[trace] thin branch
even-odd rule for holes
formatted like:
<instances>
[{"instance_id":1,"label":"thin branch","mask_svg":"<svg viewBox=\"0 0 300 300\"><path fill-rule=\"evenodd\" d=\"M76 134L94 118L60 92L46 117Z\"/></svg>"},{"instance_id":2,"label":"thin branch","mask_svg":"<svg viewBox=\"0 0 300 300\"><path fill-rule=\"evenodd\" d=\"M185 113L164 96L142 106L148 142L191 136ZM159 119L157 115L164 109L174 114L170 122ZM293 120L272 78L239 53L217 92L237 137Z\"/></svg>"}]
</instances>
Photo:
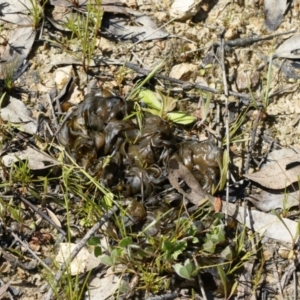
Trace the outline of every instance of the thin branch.
<instances>
[{"instance_id":1,"label":"thin branch","mask_svg":"<svg viewBox=\"0 0 300 300\"><path fill-rule=\"evenodd\" d=\"M53 282L52 283L53 286L57 286L57 285L65 271L71 262L85 245L90 238L95 235L95 232L100 229L102 225L108 221L118 210L119 209L117 206L113 206L110 210L106 212L104 216L88 231L79 243L75 247L70 255L69 259L67 259L65 263L61 266L60 270L55 277ZM49 289L47 293L43 298L43 300L51 300L51 298L53 294L53 290L49 284Z\"/></svg>"},{"instance_id":2,"label":"thin branch","mask_svg":"<svg viewBox=\"0 0 300 300\"><path fill-rule=\"evenodd\" d=\"M16 197L27 205L29 206L44 219L47 221L54 227L62 234L65 236L67 235L65 231L60 227L52 221L53 220L46 215L46 214L41 211L34 205L29 201L23 197L17 194L15 194Z\"/></svg>"},{"instance_id":3,"label":"thin branch","mask_svg":"<svg viewBox=\"0 0 300 300\"><path fill-rule=\"evenodd\" d=\"M228 88L225 65L225 42L223 36L225 32L226 31L224 31L221 37L221 64L222 70L223 80L225 99L225 125L226 145L226 149L228 157L229 157L230 151L230 139L229 120L229 111L228 104L229 106L228 95L229 95ZM225 217L227 221L228 215L229 192L230 187L229 184L230 180L230 176L229 161L228 162L226 177L226 204Z\"/></svg>"}]
</instances>

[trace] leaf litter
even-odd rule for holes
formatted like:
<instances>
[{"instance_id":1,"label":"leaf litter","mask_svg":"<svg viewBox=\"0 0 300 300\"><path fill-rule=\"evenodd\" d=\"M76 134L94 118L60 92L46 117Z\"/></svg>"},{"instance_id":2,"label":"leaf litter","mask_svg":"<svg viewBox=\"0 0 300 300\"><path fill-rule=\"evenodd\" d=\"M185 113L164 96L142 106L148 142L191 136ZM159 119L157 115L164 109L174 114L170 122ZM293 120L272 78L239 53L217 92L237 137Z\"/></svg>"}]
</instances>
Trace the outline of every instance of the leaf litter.
<instances>
[{"instance_id":1,"label":"leaf litter","mask_svg":"<svg viewBox=\"0 0 300 300\"><path fill-rule=\"evenodd\" d=\"M156 235L163 237L167 228L167 223L179 222L183 216L175 209L179 203L184 203L189 214L194 209L190 202L201 208L209 202L215 202L215 198L210 194L212 189L224 172L219 174L221 159L217 162L216 158L221 156L215 145L207 152L216 153L212 161L207 160L203 150L210 142L199 143L198 141L191 141L183 142L192 131L179 129L175 127L168 128L167 124L147 115L146 119L150 117L151 122L143 121L142 136L138 136L138 124L130 121L125 122L121 119L132 111L124 109L118 110L118 106L123 107L121 99L116 106L115 100L104 100L96 96L98 101L85 101L76 108L65 120L61 128L53 128L51 123L43 137L49 143L54 130L58 130L60 139L71 157L64 161L66 165L71 164L73 159L93 176L101 172L100 182L105 186L118 191L126 191L128 199L124 200L122 204L127 214L123 221L127 228L132 228L145 221L144 228L154 240ZM167 30L163 30L153 22L151 18L147 16L147 12L142 13L148 17L143 19L135 18L138 24L129 25L131 20L125 19L126 13L121 16L117 15L120 11L115 6L106 9L105 15L111 9L114 15L109 16L113 22L117 20L122 26L110 32L112 38L118 37L123 39L125 31L127 39L145 43L135 45L143 57L139 57L138 52L133 52L134 62L140 62L145 59L144 64L150 56L140 50L151 49L156 49L158 55L167 55L171 58L163 72L168 72L172 66L179 64L184 60L199 65L197 59L191 57L185 43L189 43L188 39L194 39L197 34L193 34L193 28L188 24L174 23L177 25L171 29L179 36L181 31L186 32L188 36L184 36L185 42L174 44L174 39L171 44L172 37L168 34L170 27L166 25ZM294 244L297 240L297 222L274 215L265 213L255 210L244 209L235 204L229 203L221 206L219 202L217 211L221 210L225 213L231 215L242 224L267 237L280 240L287 243ZM244 176L255 182L259 183L263 188L272 188L276 185L281 189L286 189L286 185L292 182L296 182L298 158L294 156L275 160L276 165L267 165L259 171ZM35 136L37 126L32 126L34 119L23 109L22 115L18 109L13 109L2 116L6 124L14 123L15 130L20 129ZM223 17L223 13L230 9L239 11L243 8L237 4L229 4L229 2L221 9L217 6L213 7L203 2L198 6L194 21L198 20L205 20L210 11L217 12L218 16L215 20L214 26L223 19L223 26L227 26L227 21ZM57 158L61 150L55 150L48 147L47 154L41 160L47 163L38 165L39 158L34 153L27 155L33 148L26 146L28 150L9 153L17 163L18 157L27 160L33 164L32 169L43 170L50 163L56 164L57 160L49 161L45 158L50 154ZM208 77L198 75L196 70L189 72L185 80L204 81L203 87L209 85L219 89L218 82L209 82L207 78L219 77L217 71L217 63L201 70L201 74L209 74ZM215 246L208 237L221 238L223 225L209 222L197 237L209 250L208 245ZM272 23L271 30L280 25L283 14L283 0L274 13L267 11L267 22ZM229 23L225 38L233 39L239 35L244 28L250 28L251 24L245 26L241 23L240 28L235 26L237 12ZM263 203L258 208L267 211L280 207L285 209L284 205L291 207L295 202L288 201L279 207L280 201L266 205L267 199L273 198L270 196L258 198ZM217 38L214 32L209 30L201 30L201 43L205 44ZM201 121L200 126L207 126L214 130L214 114L215 104L212 104L213 110L204 114L210 122ZM269 115L277 118L279 112L275 110L279 107L283 98L272 104L266 109ZM246 51L237 55L243 57L254 65L258 62L251 53ZM285 49L278 48L278 53L283 52L296 55L297 46L290 45ZM22 66L23 62L30 52L31 47L22 49L22 55L18 62L18 68ZM290 104L285 101L284 106L285 111L298 114L297 105ZM164 186L167 190L173 188L173 192L164 196L163 190L159 189L160 180L165 183L169 181L169 185ZM51 78L37 82L45 89L51 90ZM262 79L258 84L254 96L259 98L261 90L265 85ZM125 188L121 187L123 183L121 177L115 178L113 174L122 174L123 170L126 175ZM114 59L121 62L125 61L123 56L112 50L115 56L106 61ZM281 142L289 142L281 137L286 129L281 127L278 135ZM138 166L134 165L142 158L148 161L145 166ZM125 159L119 158L116 154L120 150L129 156ZM204 102L209 100L206 94L196 94L196 98L202 97ZM132 76L125 75L124 80L130 83L132 88ZM184 101L175 104L180 107L180 111L185 111ZM226 54L230 65L236 64L231 58L231 54ZM158 202L149 196L158 191ZM68 104L67 95L57 101ZM165 209L159 209L155 207L159 203L164 203ZM116 81L110 83L124 93ZM206 235L202 233L209 230L221 230ZM163 40L152 43L152 39L160 39L168 37L167 41ZM66 3L66 1L52 1L53 5ZM56 52L49 48L54 58L61 50ZM275 82L270 83L270 89L274 92ZM253 17L250 23L255 24L258 20ZM49 59L47 55L37 52L42 57ZM16 57L5 57L13 62ZM166 158L174 155L173 159L168 162ZM196 109L194 105L189 111L193 113ZM19 48L25 46L14 41ZM188 97L193 98L185 86ZM233 142L233 146L238 148L240 144ZM100 124L94 121L101 116ZM108 155L109 163L102 158ZM268 174L273 173L277 175L267 178ZM115 290L110 292L105 297L110 297ZM23 106L16 101L11 99L21 108ZM275 153L273 151L269 153L268 159ZM182 267L184 262L179 255L180 262ZM174 139L172 147L168 140ZM134 164L126 166L127 160ZM155 167L150 164L154 162L158 163ZM174 160L178 165L179 169L173 164ZM214 160L216 164L211 168L209 164L213 164ZM29 31L24 32L28 39ZM26 129L22 126L32 124ZM7 176L4 168L3 178ZM28 74L35 76L29 69ZM161 50L157 49L157 45L161 45ZM6 47L6 56L10 48ZM9 164L4 164L5 168L9 168ZM239 67L244 67L242 60ZM179 55L175 52L181 48ZM223 108L219 114L224 115ZM217 287L222 290L220 282ZM199 133L203 137L203 133L199 129ZM252 155L260 155L255 151ZM49 194L42 196L51 198ZM159 214L159 222L155 220ZM233 253L229 253L226 257L230 257ZM126 9L133 17L135 15ZM145 206L153 205L151 209ZM201 249L201 243L196 245ZM80 7L85 3L78 3ZM11 7L11 11L18 9ZM274 15L278 17L274 22ZM182 164L186 165L182 171ZM101 291L99 297L104 296ZM160 152L163 148L166 153ZM242 45L239 41L238 48ZM229 83L234 87L234 82ZM100 66L96 62L95 67ZM4 106L1 111L7 109ZM18 216L14 212L15 219ZM202 58L201 49L199 54ZM33 91L36 86L32 85ZM112 230L118 234L116 229ZM167 87L162 85L164 90ZM14 117L15 122L11 122ZM149 130L154 128L154 132ZM296 145L297 140L293 140ZM208 166L204 166L207 161ZM168 202L164 202L168 197ZM171 214L168 209L172 210ZM122 6L118 3L118 7Z\"/></svg>"}]
</instances>

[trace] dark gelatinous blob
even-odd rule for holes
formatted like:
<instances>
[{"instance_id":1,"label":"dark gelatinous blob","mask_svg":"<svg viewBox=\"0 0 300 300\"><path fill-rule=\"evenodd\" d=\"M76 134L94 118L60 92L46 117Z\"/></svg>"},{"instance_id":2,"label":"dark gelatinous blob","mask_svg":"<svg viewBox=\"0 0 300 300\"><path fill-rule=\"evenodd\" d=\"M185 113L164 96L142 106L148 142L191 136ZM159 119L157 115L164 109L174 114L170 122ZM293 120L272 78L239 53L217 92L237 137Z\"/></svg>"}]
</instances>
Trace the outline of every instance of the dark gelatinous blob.
<instances>
[{"instance_id":1,"label":"dark gelatinous blob","mask_svg":"<svg viewBox=\"0 0 300 300\"><path fill-rule=\"evenodd\" d=\"M125 119L131 112L133 104L118 97L103 98L89 93L83 102L73 112L63 125L58 135L59 141L76 161L80 165L93 175L97 175L101 183L119 196L122 201L126 199L126 212L133 225L143 220L145 229L154 220L160 219L148 231L150 236L165 232L175 227L174 221L180 217L181 210L175 204L179 206L182 201L182 196L174 191L164 194L165 187L169 185L167 169L170 158L178 159L192 172L203 188L209 191L212 185L217 183L219 176L219 167L222 155L221 150L210 141L201 142L193 141L179 141L175 136L173 127L167 122L158 116L145 113L141 130L131 119Z\"/></svg>"}]
</instances>

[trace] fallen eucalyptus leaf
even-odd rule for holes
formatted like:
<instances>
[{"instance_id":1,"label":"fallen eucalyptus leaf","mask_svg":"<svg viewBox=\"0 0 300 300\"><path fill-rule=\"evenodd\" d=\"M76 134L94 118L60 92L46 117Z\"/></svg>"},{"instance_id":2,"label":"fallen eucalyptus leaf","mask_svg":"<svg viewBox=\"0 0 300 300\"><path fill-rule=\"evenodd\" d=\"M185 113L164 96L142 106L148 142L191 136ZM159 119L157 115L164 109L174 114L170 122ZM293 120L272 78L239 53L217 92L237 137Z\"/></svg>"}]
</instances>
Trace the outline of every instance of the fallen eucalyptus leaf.
<instances>
[{"instance_id":1,"label":"fallen eucalyptus leaf","mask_svg":"<svg viewBox=\"0 0 300 300\"><path fill-rule=\"evenodd\" d=\"M237 221L243 224L255 232L263 236L277 240L286 243L293 244L297 242L299 238L299 223L285 218L280 219L275 215L249 209L230 203L223 202L222 212L234 217ZM216 198L204 191L193 175L184 165L174 158L170 160L168 172L169 173L168 178L173 187L192 203L199 206L203 204L209 200L212 205L215 205ZM179 182L180 179L185 181L185 182L191 190L188 194L180 187Z\"/></svg>"},{"instance_id":2,"label":"fallen eucalyptus leaf","mask_svg":"<svg viewBox=\"0 0 300 300\"><path fill-rule=\"evenodd\" d=\"M54 212L53 213L50 209L46 208L48 214L51 219L58 227L62 228L61 222L60 221Z\"/></svg>"},{"instance_id":3,"label":"fallen eucalyptus leaf","mask_svg":"<svg viewBox=\"0 0 300 300\"><path fill-rule=\"evenodd\" d=\"M263 168L259 171L251 174L245 174L244 177L256 182L265 187L271 189L283 189L286 187L299 180L300 170L300 155L296 152L290 151L290 149L282 149L276 151L275 153L271 152L268 157L269 163ZM281 156L278 156L278 151L280 151ZM279 159L275 157L280 157Z\"/></svg>"},{"instance_id":4,"label":"fallen eucalyptus leaf","mask_svg":"<svg viewBox=\"0 0 300 300\"><path fill-rule=\"evenodd\" d=\"M268 212L269 211L277 209L290 209L290 208L295 206L299 206L300 200L299 196L299 191L293 192L286 192L284 191L280 193L274 193L267 191L263 191L263 190L259 192L254 194L249 195L247 198L254 206L262 211Z\"/></svg>"},{"instance_id":5,"label":"fallen eucalyptus leaf","mask_svg":"<svg viewBox=\"0 0 300 300\"><path fill-rule=\"evenodd\" d=\"M27 149L22 151L14 152L8 154L3 156L2 159L3 164L7 167L9 167L14 163L18 162L20 160L28 160L28 167L32 170L40 170L51 167L58 164L58 162L49 156L33 148L27 147Z\"/></svg>"},{"instance_id":6,"label":"fallen eucalyptus leaf","mask_svg":"<svg viewBox=\"0 0 300 300\"><path fill-rule=\"evenodd\" d=\"M274 55L276 57L286 58L293 59L299 59L300 57L300 34L295 34L295 35L283 42L278 48L275 52Z\"/></svg>"},{"instance_id":7,"label":"fallen eucalyptus leaf","mask_svg":"<svg viewBox=\"0 0 300 300\"><path fill-rule=\"evenodd\" d=\"M281 22L283 18L285 11L287 7L287 1L285 0L264 0L265 10L265 14L266 18L265 23L267 29L271 31L273 31L277 29Z\"/></svg>"},{"instance_id":8,"label":"fallen eucalyptus leaf","mask_svg":"<svg viewBox=\"0 0 300 300\"><path fill-rule=\"evenodd\" d=\"M36 36L36 31L32 27L28 27L17 27L13 32L9 39L9 43L7 44L0 63L0 79L13 79L14 75L21 66L23 62L27 57L30 52ZM13 78L7 78L11 76Z\"/></svg>"},{"instance_id":9,"label":"fallen eucalyptus leaf","mask_svg":"<svg viewBox=\"0 0 300 300\"><path fill-rule=\"evenodd\" d=\"M21 131L27 132L27 133L31 134L35 134L37 130L37 125L35 120L30 117L30 115L29 111L23 102L13 97L9 97L9 104L3 108L0 109L0 115L2 119L3 120L8 122L19 129Z\"/></svg>"},{"instance_id":10,"label":"fallen eucalyptus leaf","mask_svg":"<svg viewBox=\"0 0 300 300\"><path fill-rule=\"evenodd\" d=\"M116 37L121 40L129 40L133 42L146 41L165 38L169 36L169 34L166 30L162 28L158 28L157 26L151 18L143 13L129 9L126 10L134 17L135 24L140 24L140 26L132 26L128 25L128 18L122 18L118 16L110 14L104 14L102 23L101 34L104 34L111 38Z\"/></svg>"},{"instance_id":11,"label":"fallen eucalyptus leaf","mask_svg":"<svg viewBox=\"0 0 300 300\"><path fill-rule=\"evenodd\" d=\"M112 296L121 285L123 281L119 276L115 275L113 271L110 269L106 272L106 276L100 279L101 278L96 277L90 282L87 293L85 299L94 300L104 300Z\"/></svg>"},{"instance_id":12,"label":"fallen eucalyptus leaf","mask_svg":"<svg viewBox=\"0 0 300 300\"><path fill-rule=\"evenodd\" d=\"M291 244L297 243L299 236L299 226L298 222L285 218L281 218L281 220L276 216L272 214L258 211L247 208L246 210L242 207L228 202L228 206L226 209L226 204L225 202L222 208L222 212L228 212L228 215L232 216L239 222L243 224L255 232L263 236L286 243Z\"/></svg>"},{"instance_id":13,"label":"fallen eucalyptus leaf","mask_svg":"<svg viewBox=\"0 0 300 300\"><path fill-rule=\"evenodd\" d=\"M33 10L33 5L37 5L37 7L40 7L38 3L36 1L28 0L9 0L3 2L1 2L0 6L1 10L0 19L4 20L4 21L20 25L27 25L31 24L32 20L32 16L28 13Z\"/></svg>"},{"instance_id":14,"label":"fallen eucalyptus leaf","mask_svg":"<svg viewBox=\"0 0 300 300\"><path fill-rule=\"evenodd\" d=\"M10 282L9 282L5 284L3 284L0 288L0 298L1 300L3 296L4 297L7 291L10 286Z\"/></svg>"}]
</instances>

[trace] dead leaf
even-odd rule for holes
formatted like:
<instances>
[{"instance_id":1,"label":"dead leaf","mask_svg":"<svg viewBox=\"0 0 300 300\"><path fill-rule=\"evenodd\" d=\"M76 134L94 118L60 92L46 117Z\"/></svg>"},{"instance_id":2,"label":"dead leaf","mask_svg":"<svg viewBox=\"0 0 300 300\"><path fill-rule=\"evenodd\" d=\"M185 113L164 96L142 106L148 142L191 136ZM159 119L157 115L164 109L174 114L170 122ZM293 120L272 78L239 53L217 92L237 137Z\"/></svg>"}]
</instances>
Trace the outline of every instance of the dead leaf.
<instances>
[{"instance_id":1,"label":"dead leaf","mask_svg":"<svg viewBox=\"0 0 300 300\"><path fill-rule=\"evenodd\" d=\"M104 12L108 12L118 14L122 14L129 15L126 9L123 5L119 0L102 0L101 3L101 8L102 8ZM66 0L50 0L50 4L54 6L69 7L74 7L74 6L70 1ZM84 10L86 3L87 5L88 0L79 0L77 6Z\"/></svg>"},{"instance_id":2,"label":"dead leaf","mask_svg":"<svg viewBox=\"0 0 300 300\"><path fill-rule=\"evenodd\" d=\"M54 65L82 65L82 60L79 59L74 56L68 55L70 54L62 53L64 54L60 54L54 55L51 59L51 64ZM122 65L126 62L124 61L107 57L103 56L98 56L93 59L92 58L89 64L89 67L93 67L103 65Z\"/></svg>"},{"instance_id":3,"label":"dead leaf","mask_svg":"<svg viewBox=\"0 0 300 300\"><path fill-rule=\"evenodd\" d=\"M8 122L19 129L21 131L23 131L30 134L35 134L37 130L37 125L35 120L30 117L30 112L23 102L13 97L11 97L10 96L8 105L0 109L0 116L4 121Z\"/></svg>"},{"instance_id":4,"label":"dead leaf","mask_svg":"<svg viewBox=\"0 0 300 300\"><path fill-rule=\"evenodd\" d=\"M282 20L287 7L287 1L285 0L264 0L265 10L265 14L266 18L265 23L267 29L271 31L273 31L277 29L280 24Z\"/></svg>"},{"instance_id":5,"label":"dead leaf","mask_svg":"<svg viewBox=\"0 0 300 300\"><path fill-rule=\"evenodd\" d=\"M199 183L195 178L188 168L178 161L178 160L174 158L169 161L168 178L173 187L178 191L188 200L192 203L199 206L207 202L208 200L205 193ZM186 193L180 186L178 181L183 180L191 189L190 193Z\"/></svg>"},{"instance_id":6,"label":"dead leaf","mask_svg":"<svg viewBox=\"0 0 300 300\"><path fill-rule=\"evenodd\" d=\"M3 156L2 159L3 164L7 167L9 167L14 163L19 161L20 160L28 160L28 167L32 170L40 170L51 167L58 164L58 162L49 156L32 148L28 147L27 148L27 149L22 151L14 152Z\"/></svg>"},{"instance_id":7,"label":"dead leaf","mask_svg":"<svg viewBox=\"0 0 300 300\"><path fill-rule=\"evenodd\" d=\"M3 56L1 57L0 72L0 78L5 79L10 73L14 74L19 69L30 52L36 36L36 31L31 27L17 27L13 32L9 39L9 41L5 49Z\"/></svg>"},{"instance_id":8,"label":"dead leaf","mask_svg":"<svg viewBox=\"0 0 300 300\"><path fill-rule=\"evenodd\" d=\"M50 0L50 4L54 6L60 6L69 7L74 6L71 1L65 0ZM88 1L89 0L76 0L77 6L81 6L85 5Z\"/></svg>"},{"instance_id":9,"label":"dead leaf","mask_svg":"<svg viewBox=\"0 0 300 300\"><path fill-rule=\"evenodd\" d=\"M223 203L222 210L223 214L224 213L228 212L228 215L232 216L238 221L262 236L281 241L281 242L290 244L297 243L299 237L298 222L296 222L286 218L281 218L281 220L276 216L272 214L269 214L255 210L252 210L248 208L246 210L242 207L231 203Z\"/></svg>"},{"instance_id":10,"label":"dead leaf","mask_svg":"<svg viewBox=\"0 0 300 300\"><path fill-rule=\"evenodd\" d=\"M263 191L263 190L259 192L254 194L249 195L247 198L254 206L262 211L268 212L269 211L277 209L288 209L294 206L298 206L300 203L300 197L299 191L288 193L283 192L279 193L272 193L268 191Z\"/></svg>"},{"instance_id":11,"label":"dead leaf","mask_svg":"<svg viewBox=\"0 0 300 300\"><path fill-rule=\"evenodd\" d=\"M89 300L104 300L113 295L119 287L122 281L121 281L120 277L116 275L109 269L106 276L105 277L100 279L101 278L96 277L91 281L89 286L88 291Z\"/></svg>"},{"instance_id":12,"label":"dead leaf","mask_svg":"<svg viewBox=\"0 0 300 300\"><path fill-rule=\"evenodd\" d=\"M300 47L300 34L295 34L295 35L283 42L278 48L275 52L274 55L277 57L293 59L299 59L300 57L300 51L299 53Z\"/></svg>"},{"instance_id":13,"label":"dead leaf","mask_svg":"<svg viewBox=\"0 0 300 300\"><path fill-rule=\"evenodd\" d=\"M54 223L61 228L62 226L60 221L57 217L50 209L46 208L47 211L49 216Z\"/></svg>"},{"instance_id":14,"label":"dead leaf","mask_svg":"<svg viewBox=\"0 0 300 300\"><path fill-rule=\"evenodd\" d=\"M116 37L121 40L129 40L133 42L144 41L166 38L169 34L165 29L161 28L159 29L151 18L143 13L139 12L129 9L126 10L135 17L134 19L136 24L141 24L141 26L133 26L127 25L128 21L128 18L125 19L115 15L110 15L108 14L103 16L101 32L103 35L103 33L110 37Z\"/></svg>"},{"instance_id":15,"label":"dead leaf","mask_svg":"<svg viewBox=\"0 0 300 300\"><path fill-rule=\"evenodd\" d=\"M244 208L234 204L223 202L221 210L223 213L227 213L238 221L259 234L270 238L291 244L297 241L299 237L298 228L298 223L294 221L284 218L280 220L277 216L254 210ZM198 182L190 171L183 165L174 158L170 160L168 171L169 175L168 176L169 180L173 187L179 191L183 196L195 205L199 205L209 200L214 207L216 204L216 198L204 192ZM191 190L188 194L179 186L179 179L184 181L189 187Z\"/></svg>"},{"instance_id":16,"label":"dead leaf","mask_svg":"<svg viewBox=\"0 0 300 300\"><path fill-rule=\"evenodd\" d=\"M89 252L86 248L82 248L75 258L74 258L70 264L70 272L72 276L74 276L86 272L86 268L89 258L91 254ZM56 261L61 265L62 265L66 262L68 262L70 256L73 250L77 245L73 243L60 243L60 247L59 252L56 257Z\"/></svg>"},{"instance_id":17,"label":"dead leaf","mask_svg":"<svg viewBox=\"0 0 300 300\"><path fill-rule=\"evenodd\" d=\"M1 10L0 19L4 20L4 21L20 25L27 25L32 24L32 16L30 16L29 11L33 11L33 4L35 5L39 5L38 3L34 2L31 0L10 0L8 1L1 1Z\"/></svg>"},{"instance_id":18,"label":"dead leaf","mask_svg":"<svg viewBox=\"0 0 300 300\"><path fill-rule=\"evenodd\" d=\"M116 14L123 14L129 16L129 14L126 9L123 5L119 0L102 0L101 3L101 5L104 11Z\"/></svg>"},{"instance_id":19,"label":"dead leaf","mask_svg":"<svg viewBox=\"0 0 300 300\"><path fill-rule=\"evenodd\" d=\"M9 282L5 284L0 287L0 299L4 298L2 297L5 296L6 292L8 289L10 285L10 282Z\"/></svg>"},{"instance_id":20,"label":"dead leaf","mask_svg":"<svg viewBox=\"0 0 300 300\"><path fill-rule=\"evenodd\" d=\"M220 197L217 197L215 198L214 209L216 213L221 211L222 205L222 201Z\"/></svg>"},{"instance_id":21,"label":"dead leaf","mask_svg":"<svg viewBox=\"0 0 300 300\"><path fill-rule=\"evenodd\" d=\"M299 180L300 170L300 154L289 149L282 149L270 153L268 157L269 163L263 168L259 171L251 174L245 174L244 177L256 182L265 187L271 189L283 189L286 187Z\"/></svg>"}]
</instances>

